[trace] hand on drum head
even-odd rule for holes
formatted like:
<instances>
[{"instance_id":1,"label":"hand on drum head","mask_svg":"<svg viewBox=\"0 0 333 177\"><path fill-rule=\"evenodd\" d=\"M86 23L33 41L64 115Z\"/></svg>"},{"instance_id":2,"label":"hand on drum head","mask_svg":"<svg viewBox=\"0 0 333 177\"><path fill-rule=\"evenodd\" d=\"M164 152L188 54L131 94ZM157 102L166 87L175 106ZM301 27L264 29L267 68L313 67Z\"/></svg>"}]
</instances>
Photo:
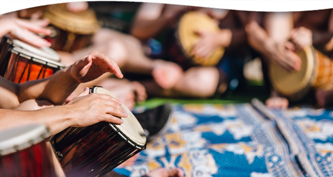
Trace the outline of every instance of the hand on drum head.
<instances>
[{"instance_id":1,"label":"hand on drum head","mask_svg":"<svg viewBox=\"0 0 333 177\"><path fill-rule=\"evenodd\" d=\"M117 64L108 56L103 54L96 51L93 51L85 57L80 60L76 61L70 68L71 75L80 83L91 81L97 78L103 74L107 72L110 72L115 74L118 78L122 78L123 76Z\"/></svg>"},{"instance_id":2,"label":"hand on drum head","mask_svg":"<svg viewBox=\"0 0 333 177\"><path fill-rule=\"evenodd\" d=\"M298 27L300 28L293 29L290 34L290 38L295 45L297 49L302 49L307 46L311 46L312 44L312 31L304 27Z\"/></svg>"},{"instance_id":3,"label":"hand on drum head","mask_svg":"<svg viewBox=\"0 0 333 177\"><path fill-rule=\"evenodd\" d=\"M229 46L231 41L232 35L230 30L222 30L221 29L219 33L216 33L208 32L197 30L194 32L201 37L200 38L197 43L193 46L193 48L191 52L192 56L200 58L209 59L216 49L220 47L225 47Z\"/></svg>"},{"instance_id":4,"label":"hand on drum head","mask_svg":"<svg viewBox=\"0 0 333 177\"><path fill-rule=\"evenodd\" d=\"M283 44L276 44L271 47L273 47L272 52L269 56L266 56L278 64L283 68L288 71L296 71L300 70L301 66L301 60L299 56L295 53L291 43L289 42L287 42Z\"/></svg>"},{"instance_id":5,"label":"hand on drum head","mask_svg":"<svg viewBox=\"0 0 333 177\"><path fill-rule=\"evenodd\" d=\"M183 177L184 175L184 174L182 170L178 168L170 169L162 168L158 168L160 169L154 170L147 175L147 176L156 177Z\"/></svg>"},{"instance_id":6,"label":"hand on drum head","mask_svg":"<svg viewBox=\"0 0 333 177\"><path fill-rule=\"evenodd\" d=\"M127 117L127 113L123 109L121 106L121 102L115 98L109 95L103 94L97 94L95 93L89 94L89 88L86 88L84 92L77 97L73 98L65 107L69 108L69 110L73 113L72 122L72 126L84 127L95 124L102 121L118 124L123 123L123 120L118 117Z\"/></svg>"},{"instance_id":7,"label":"hand on drum head","mask_svg":"<svg viewBox=\"0 0 333 177\"><path fill-rule=\"evenodd\" d=\"M46 20L38 20L32 21L19 19L14 16L16 15L10 14L5 14L7 15L2 15L0 19L0 23L2 28L7 28L7 32L10 37L22 40L23 41L37 47L44 47L42 46L50 47L51 45L50 43L42 38L35 34L33 33L48 35L52 32L48 29L43 28L48 25L50 21Z\"/></svg>"},{"instance_id":8,"label":"hand on drum head","mask_svg":"<svg viewBox=\"0 0 333 177\"><path fill-rule=\"evenodd\" d=\"M191 52L191 56L207 59L211 56L216 48L219 47L216 34L210 32L206 32L198 30L194 32L201 37L200 38L197 43L193 46L193 48Z\"/></svg>"},{"instance_id":9,"label":"hand on drum head","mask_svg":"<svg viewBox=\"0 0 333 177\"><path fill-rule=\"evenodd\" d=\"M79 12L87 10L89 5L88 4L87 2L70 2L66 4L67 11L68 10L72 12Z\"/></svg>"}]
</instances>

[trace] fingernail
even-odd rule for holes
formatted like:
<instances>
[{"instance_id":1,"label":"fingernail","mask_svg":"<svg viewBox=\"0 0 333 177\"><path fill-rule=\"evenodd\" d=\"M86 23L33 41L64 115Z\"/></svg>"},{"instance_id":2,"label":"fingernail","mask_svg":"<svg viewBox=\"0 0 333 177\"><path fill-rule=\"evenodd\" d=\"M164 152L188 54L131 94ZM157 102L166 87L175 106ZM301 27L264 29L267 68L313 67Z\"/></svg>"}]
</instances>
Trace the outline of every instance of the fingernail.
<instances>
[{"instance_id":1,"label":"fingernail","mask_svg":"<svg viewBox=\"0 0 333 177\"><path fill-rule=\"evenodd\" d=\"M119 105L122 105L122 103L119 99Z\"/></svg>"},{"instance_id":2,"label":"fingernail","mask_svg":"<svg viewBox=\"0 0 333 177\"><path fill-rule=\"evenodd\" d=\"M121 119L119 119L119 123L122 124L123 122L123 120Z\"/></svg>"}]
</instances>

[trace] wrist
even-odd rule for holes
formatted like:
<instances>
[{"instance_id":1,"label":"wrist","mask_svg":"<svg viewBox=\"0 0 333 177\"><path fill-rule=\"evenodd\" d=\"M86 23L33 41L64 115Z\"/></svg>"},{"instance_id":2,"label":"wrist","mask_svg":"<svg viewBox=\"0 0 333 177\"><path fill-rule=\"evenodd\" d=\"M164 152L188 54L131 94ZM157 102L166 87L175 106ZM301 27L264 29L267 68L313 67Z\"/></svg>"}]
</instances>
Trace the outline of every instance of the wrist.
<instances>
[{"instance_id":1,"label":"wrist","mask_svg":"<svg viewBox=\"0 0 333 177\"><path fill-rule=\"evenodd\" d=\"M226 47L230 46L232 39L232 34L231 30L228 29L224 29L222 30L218 33L217 40L218 38L217 42L218 40L217 45L219 46Z\"/></svg>"}]
</instances>

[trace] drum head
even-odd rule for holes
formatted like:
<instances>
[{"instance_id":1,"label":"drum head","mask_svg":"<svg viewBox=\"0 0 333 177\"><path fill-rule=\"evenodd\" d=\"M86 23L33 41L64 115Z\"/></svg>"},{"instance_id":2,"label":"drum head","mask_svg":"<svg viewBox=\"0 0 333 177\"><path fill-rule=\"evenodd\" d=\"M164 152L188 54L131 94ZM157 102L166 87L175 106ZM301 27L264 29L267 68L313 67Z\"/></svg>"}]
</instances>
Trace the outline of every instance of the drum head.
<instances>
[{"instance_id":1,"label":"drum head","mask_svg":"<svg viewBox=\"0 0 333 177\"><path fill-rule=\"evenodd\" d=\"M33 58L33 62L34 61L41 64L49 66L54 68L58 68L59 67L61 69L65 67L63 64L43 57L35 54L22 48L16 47L15 46L12 50L12 53L19 54L21 56L30 60Z\"/></svg>"},{"instance_id":2,"label":"drum head","mask_svg":"<svg viewBox=\"0 0 333 177\"><path fill-rule=\"evenodd\" d=\"M68 11L66 7L66 4L54 4L56 5L49 6L48 10L44 13L44 18L46 18L50 20L51 24L52 24L61 29L71 32L80 34L84 34L86 35L94 33L100 26L100 25L97 20L96 16L93 10L89 9L85 11L75 13L73 12Z\"/></svg>"},{"instance_id":3,"label":"drum head","mask_svg":"<svg viewBox=\"0 0 333 177\"><path fill-rule=\"evenodd\" d=\"M3 131L0 134L0 155L4 155L12 153L29 147L42 141L46 138L50 136L50 134L46 126L41 124L34 124L32 125L28 125L14 128Z\"/></svg>"},{"instance_id":4,"label":"drum head","mask_svg":"<svg viewBox=\"0 0 333 177\"><path fill-rule=\"evenodd\" d=\"M45 58L58 62L60 61L60 57L53 49L46 47L37 48L30 45L19 40L14 39L13 41L13 45L16 47L19 47L24 49L25 50L35 54L44 58Z\"/></svg>"},{"instance_id":5,"label":"drum head","mask_svg":"<svg viewBox=\"0 0 333 177\"><path fill-rule=\"evenodd\" d=\"M192 50L195 43L199 40L200 36L199 36L194 32L197 30L210 32L215 33L219 32L220 30L217 23L211 18L207 15L203 13L199 12L188 12L182 16L179 22L178 29L178 37L181 45L186 55L190 57L190 54ZM216 65L224 54L224 49L222 48L218 48L218 49L214 51L214 52L209 59L197 58L193 58L194 62L201 65L208 66Z\"/></svg>"},{"instance_id":6,"label":"drum head","mask_svg":"<svg viewBox=\"0 0 333 177\"><path fill-rule=\"evenodd\" d=\"M134 142L140 146L144 146L146 143L146 137L143 129L141 125L136 118L128 108L123 104L121 106L127 113L128 117L124 118L122 118L123 122L121 125L109 124L112 126L114 126L123 133L126 137L130 139ZM116 98L116 97L112 95L109 91L101 87L93 87L93 93L106 94L111 95L111 96Z\"/></svg>"},{"instance_id":7,"label":"drum head","mask_svg":"<svg viewBox=\"0 0 333 177\"><path fill-rule=\"evenodd\" d=\"M270 63L270 69L269 73L271 81L273 86L277 91L285 96L289 97L293 97L296 94L298 94L304 90L307 90L311 85L314 77L315 67L315 58L314 51L312 47L307 47L302 50L298 51L297 55L301 58L301 69L298 71L289 72L285 70L281 67L275 63Z\"/></svg>"}]
</instances>

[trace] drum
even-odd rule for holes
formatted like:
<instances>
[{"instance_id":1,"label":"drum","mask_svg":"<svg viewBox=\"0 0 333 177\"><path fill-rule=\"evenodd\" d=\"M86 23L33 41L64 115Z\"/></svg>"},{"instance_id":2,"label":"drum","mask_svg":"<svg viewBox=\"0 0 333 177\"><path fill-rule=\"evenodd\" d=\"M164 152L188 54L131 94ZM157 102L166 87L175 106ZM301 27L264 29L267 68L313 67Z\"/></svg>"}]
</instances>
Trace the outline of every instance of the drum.
<instances>
[{"instance_id":1,"label":"drum","mask_svg":"<svg viewBox=\"0 0 333 177\"><path fill-rule=\"evenodd\" d=\"M270 69L269 73L271 81L273 86L280 94L289 98L295 100L299 99L306 95L310 89L315 88L313 89L329 90L333 89L333 61L328 57L311 46L303 48L305 49L298 51L297 55L301 58L302 63L299 71L288 72L279 66L274 63L270 63Z\"/></svg>"},{"instance_id":2,"label":"drum","mask_svg":"<svg viewBox=\"0 0 333 177\"><path fill-rule=\"evenodd\" d=\"M3 48L5 48L5 52L1 60L1 65L3 65L1 69L1 74L7 79L16 83L22 83L27 81L39 79L46 78L50 76L57 71L65 67L64 65L59 62L60 58L58 54L50 48L44 47L40 48L36 48L30 45L18 40L12 40L7 38Z\"/></svg>"},{"instance_id":3,"label":"drum","mask_svg":"<svg viewBox=\"0 0 333 177\"><path fill-rule=\"evenodd\" d=\"M51 138L51 143L56 154L67 176L76 176L80 175L87 176L102 176L107 173L120 164L144 149L146 145L146 138L143 130L140 124L131 112L122 104L122 108L127 112L128 117L123 119L125 121L120 125L111 124L106 122L101 122L91 126L85 127L72 127L63 131ZM90 89L90 93L109 94L109 92L101 87L94 87Z\"/></svg>"},{"instance_id":4,"label":"drum","mask_svg":"<svg viewBox=\"0 0 333 177\"><path fill-rule=\"evenodd\" d=\"M169 58L173 58L178 63L185 63L185 65L191 65L213 66L217 64L223 56L224 52L224 48L219 48L215 50L211 56L207 59L196 57L191 56L191 52L193 48L196 43L200 38L195 32L197 30L210 32L215 33L219 32L220 29L217 22L206 14L201 12L192 11L184 14L180 19L177 27L175 31L175 37L170 44L168 51Z\"/></svg>"},{"instance_id":5,"label":"drum","mask_svg":"<svg viewBox=\"0 0 333 177\"><path fill-rule=\"evenodd\" d=\"M55 171L53 166L52 155L51 149L46 146L47 139L45 139L51 135L45 125L36 124L34 125L29 125L6 130L0 133L0 176L9 176L13 177L17 176L22 177L36 177L55 176Z\"/></svg>"},{"instance_id":6,"label":"drum","mask_svg":"<svg viewBox=\"0 0 333 177\"><path fill-rule=\"evenodd\" d=\"M92 36L95 32L100 26L100 25L93 10L89 9L85 11L75 13L68 11L65 4L56 4L49 7L44 13L44 18L50 19L51 27L53 32L52 36L44 37L49 41L50 41L54 50L66 51L71 52L82 48L86 46L90 43Z\"/></svg>"}]
</instances>

